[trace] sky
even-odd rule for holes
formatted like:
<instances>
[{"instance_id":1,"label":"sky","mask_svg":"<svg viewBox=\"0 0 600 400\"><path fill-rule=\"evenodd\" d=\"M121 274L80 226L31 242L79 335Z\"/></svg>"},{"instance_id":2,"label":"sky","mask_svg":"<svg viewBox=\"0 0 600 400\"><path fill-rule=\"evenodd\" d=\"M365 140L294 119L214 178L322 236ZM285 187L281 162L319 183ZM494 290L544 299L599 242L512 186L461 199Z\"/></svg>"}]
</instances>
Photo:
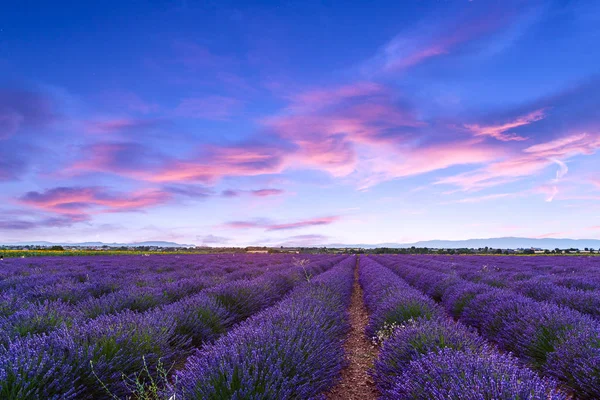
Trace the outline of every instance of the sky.
<instances>
[{"instance_id":1,"label":"sky","mask_svg":"<svg viewBox=\"0 0 600 400\"><path fill-rule=\"evenodd\" d=\"M409 243L429 239L461 239L514 236L600 239L600 1L426 0L365 2L295 1L108 0L103 2L23 1L3 2L0 14L0 242L38 241L71 242L93 241L118 242L161 240L209 246Z\"/></svg>"}]
</instances>

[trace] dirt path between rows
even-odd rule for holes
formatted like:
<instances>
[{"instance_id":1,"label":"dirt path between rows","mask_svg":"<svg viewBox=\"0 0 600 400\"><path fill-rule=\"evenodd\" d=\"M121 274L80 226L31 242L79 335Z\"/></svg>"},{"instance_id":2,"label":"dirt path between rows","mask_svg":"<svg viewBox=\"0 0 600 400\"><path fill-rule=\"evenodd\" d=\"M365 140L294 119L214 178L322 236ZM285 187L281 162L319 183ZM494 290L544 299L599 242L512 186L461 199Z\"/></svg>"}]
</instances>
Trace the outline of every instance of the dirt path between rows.
<instances>
[{"instance_id":1,"label":"dirt path between rows","mask_svg":"<svg viewBox=\"0 0 600 400\"><path fill-rule=\"evenodd\" d=\"M344 347L349 364L342 372L342 379L327 395L327 399L332 400L342 400L377 399L379 395L372 378L369 376L368 371L372 366L379 350L371 343L367 339L365 335L365 328L368 323L368 313L363 300L363 291L358 282L358 258L357 260L353 291L349 308L349 312L351 328L348 338L345 343Z\"/></svg>"}]
</instances>

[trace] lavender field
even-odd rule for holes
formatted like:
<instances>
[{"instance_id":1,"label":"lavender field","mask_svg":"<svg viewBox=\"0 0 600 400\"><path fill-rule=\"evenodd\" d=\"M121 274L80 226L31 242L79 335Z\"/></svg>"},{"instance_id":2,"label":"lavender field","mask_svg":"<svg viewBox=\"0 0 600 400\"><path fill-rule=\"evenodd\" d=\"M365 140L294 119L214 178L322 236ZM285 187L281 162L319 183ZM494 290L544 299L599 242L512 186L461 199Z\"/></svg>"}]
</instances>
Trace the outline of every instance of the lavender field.
<instances>
[{"instance_id":1,"label":"lavender field","mask_svg":"<svg viewBox=\"0 0 600 400\"><path fill-rule=\"evenodd\" d=\"M335 399L348 398L429 399L598 399L600 390L600 259L587 257L523 257L403 255L375 255L217 254L213 255L175 255L18 258L2 260L0 274L0 399ZM363 326L355 316L364 308Z\"/></svg>"}]
</instances>

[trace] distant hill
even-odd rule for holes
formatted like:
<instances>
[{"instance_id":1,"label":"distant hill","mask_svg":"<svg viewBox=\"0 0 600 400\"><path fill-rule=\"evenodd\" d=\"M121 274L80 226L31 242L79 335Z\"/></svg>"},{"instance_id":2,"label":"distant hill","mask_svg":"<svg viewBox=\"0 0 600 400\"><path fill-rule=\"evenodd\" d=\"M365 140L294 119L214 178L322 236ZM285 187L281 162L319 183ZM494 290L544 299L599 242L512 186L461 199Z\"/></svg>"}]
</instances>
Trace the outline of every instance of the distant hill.
<instances>
[{"instance_id":1,"label":"distant hill","mask_svg":"<svg viewBox=\"0 0 600 400\"><path fill-rule=\"evenodd\" d=\"M417 247L438 248L449 248L453 249L460 248L482 248L486 247L507 249L528 248L554 249L579 248L577 249L591 248L596 249L600 248L600 240L594 239L568 239L546 238L539 239L533 238L507 237L501 238L476 239L460 240L433 240L402 244L398 243L360 244L351 245L331 244L327 247L349 247L372 248L382 247L397 248Z\"/></svg>"},{"instance_id":2,"label":"distant hill","mask_svg":"<svg viewBox=\"0 0 600 400\"><path fill-rule=\"evenodd\" d=\"M128 243L115 243L93 242L68 243L63 241L63 243L42 241L34 241L32 242L2 243L0 245L21 246L53 246L57 245L62 246L96 247L106 246L113 247L120 247L124 246L128 247L132 246L134 247L138 246L161 247L195 247L195 245L189 244L181 244L173 242L163 241L151 241Z\"/></svg>"},{"instance_id":3,"label":"distant hill","mask_svg":"<svg viewBox=\"0 0 600 400\"><path fill-rule=\"evenodd\" d=\"M577 248L582 250L586 248L600 249L600 240L596 239L567 239L545 238L540 239L532 238L508 237L501 238L476 239L460 240L437 240L421 241L413 243L388 243L366 244L346 244L336 243L320 245L316 245L313 247L362 248L375 248L379 247L398 248L418 247L454 249L461 248L485 248L483 247L507 249L530 248L553 249L558 248L562 249L573 248ZM192 244L181 244L173 242L163 241L151 241L128 243L80 242L81 243L63 243L43 241L34 241L30 242L6 243L0 243L0 245L23 246L52 246L56 245L65 246L97 247L106 246L112 247L131 246L181 247L196 247Z\"/></svg>"}]
</instances>

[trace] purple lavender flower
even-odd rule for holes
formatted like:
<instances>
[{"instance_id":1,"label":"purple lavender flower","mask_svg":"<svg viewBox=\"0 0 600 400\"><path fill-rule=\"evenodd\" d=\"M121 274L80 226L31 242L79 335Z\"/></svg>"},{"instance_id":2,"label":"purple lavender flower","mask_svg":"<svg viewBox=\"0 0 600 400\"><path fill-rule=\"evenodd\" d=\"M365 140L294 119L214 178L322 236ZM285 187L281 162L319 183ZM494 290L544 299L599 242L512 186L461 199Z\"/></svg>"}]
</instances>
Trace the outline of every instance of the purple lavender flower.
<instances>
[{"instance_id":1,"label":"purple lavender flower","mask_svg":"<svg viewBox=\"0 0 600 400\"><path fill-rule=\"evenodd\" d=\"M532 400L567 399L566 395L557 390L556 383L551 380L538 377L535 373L530 370L520 367L513 357L496 353L483 354L479 353L459 351L452 349L445 349L439 352L430 353L416 360L412 361L404 373L398 377L395 386L383 397L389 399L457 400L476 400L487 399L502 400L527 399Z\"/></svg>"}]
</instances>

